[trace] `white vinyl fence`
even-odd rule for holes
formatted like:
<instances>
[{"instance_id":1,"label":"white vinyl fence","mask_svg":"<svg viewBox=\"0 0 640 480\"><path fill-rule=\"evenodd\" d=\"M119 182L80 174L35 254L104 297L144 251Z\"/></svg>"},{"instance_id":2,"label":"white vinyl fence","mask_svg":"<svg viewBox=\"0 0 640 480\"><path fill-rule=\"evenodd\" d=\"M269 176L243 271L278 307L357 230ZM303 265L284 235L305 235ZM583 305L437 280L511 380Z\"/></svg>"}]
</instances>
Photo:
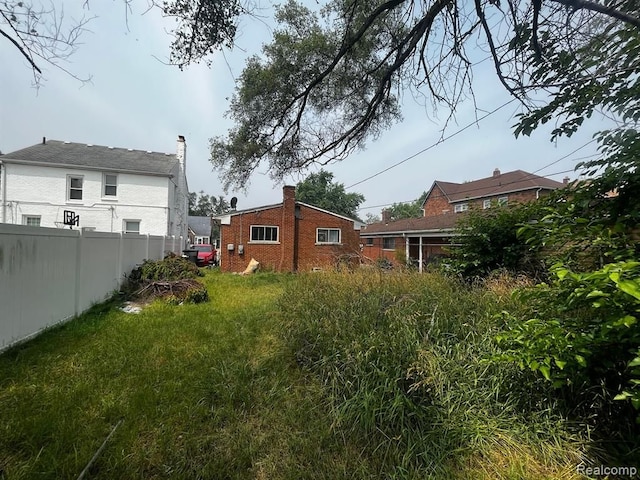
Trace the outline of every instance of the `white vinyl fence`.
<instances>
[{"instance_id":1,"label":"white vinyl fence","mask_svg":"<svg viewBox=\"0 0 640 480\"><path fill-rule=\"evenodd\" d=\"M183 238L57 229L5 224L0 224L0 351L18 342L35 335L45 328L78 315L94 304L103 301L120 288L127 274L145 259L161 259L168 252L180 253L184 247Z\"/></svg>"}]
</instances>

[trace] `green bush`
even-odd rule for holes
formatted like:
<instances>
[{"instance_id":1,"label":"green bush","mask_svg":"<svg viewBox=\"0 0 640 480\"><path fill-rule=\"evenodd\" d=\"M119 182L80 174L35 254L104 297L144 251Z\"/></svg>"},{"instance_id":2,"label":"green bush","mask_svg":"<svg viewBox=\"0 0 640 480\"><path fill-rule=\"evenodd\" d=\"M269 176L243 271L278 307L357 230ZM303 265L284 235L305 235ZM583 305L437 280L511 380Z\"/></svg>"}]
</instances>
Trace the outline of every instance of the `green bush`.
<instances>
[{"instance_id":1,"label":"green bush","mask_svg":"<svg viewBox=\"0 0 640 480\"><path fill-rule=\"evenodd\" d=\"M640 325L637 318L640 313L640 262L625 261L607 264L601 269L586 273L576 273L561 265L552 268L554 279L549 285L543 284L522 293L522 299L529 303L535 316L526 320L504 312L506 331L497 337L504 349L503 358L540 373L556 387L567 390L575 408L591 410L584 413L603 422L626 423L629 410L612 405L613 400L630 400L635 408L640 408L640 376L637 370L640 345Z\"/></svg>"},{"instance_id":2,"label":"green bush","mask_svg":"<svg viewBox=\"0 0 640 480\"><path fill-rule=\"evenodd\" d=\"M533 203L502 206L481 210L471 210L459 219L456 229L456 235L452 242L455 246L450 248L451 258L447 263L447 268L466 277L484 276L495 270L504 269L518 273L524 273L537 278L543 274L544 267L537 254L537 248L532 247L525 239L518 235L518 231L521 226L541 216L542 204L533 201Z\"/></svg>"}]
</instances>

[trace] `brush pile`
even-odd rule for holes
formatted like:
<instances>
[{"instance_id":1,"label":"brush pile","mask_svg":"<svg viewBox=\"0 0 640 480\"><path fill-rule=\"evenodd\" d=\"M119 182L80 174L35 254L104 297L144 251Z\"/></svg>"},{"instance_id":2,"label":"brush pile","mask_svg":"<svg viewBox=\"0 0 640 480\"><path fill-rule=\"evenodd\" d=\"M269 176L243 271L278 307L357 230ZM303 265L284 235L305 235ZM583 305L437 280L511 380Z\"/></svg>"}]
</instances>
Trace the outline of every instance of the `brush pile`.
<instances>
[{"instance_id":1,"label":"brush pile","mask_svg":"<svg viewBox=\"0 0 640 480\"><path fill-rule=\"evenodd\" d=\"M127 293L135 299L149 301L160 298L171 304L190 303L199 303L208 301L208 294L204 285L194 278L202 275L198 268L192 263L174 254L170 254L161 261L145 260L143 264L133 270L127 280Z\"/></svg>"}]
</instances>

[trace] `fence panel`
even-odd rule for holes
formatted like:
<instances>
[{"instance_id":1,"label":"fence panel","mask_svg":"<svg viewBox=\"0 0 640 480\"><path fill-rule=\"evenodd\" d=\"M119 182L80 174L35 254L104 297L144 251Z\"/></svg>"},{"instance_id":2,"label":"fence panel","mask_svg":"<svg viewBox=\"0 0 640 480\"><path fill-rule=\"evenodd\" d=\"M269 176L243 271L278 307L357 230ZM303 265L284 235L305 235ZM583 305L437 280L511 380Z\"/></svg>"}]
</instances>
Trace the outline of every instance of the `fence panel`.
<instances>
[{"instance_id":1,"label":"fence panel","mask_svg":"<svg viewBox=\"0 0 640 480\"><path fill-rule=\"evenodd\" d=\"M162 237L155 236L57 229L5 224L0 224L0 351L39 332L44 328L69 319L87 309L93 304L101 302L121 286L125 275L146 259L162 259L166 250L180 253L182 246L182 238Z\"/></svg>"},{"instance_id":2,"label":"fence panel","mask_svg":"<svg viewBox=\"0 0 640 480\"><path fill-rule=\"evenodd\" d=\"M77 265L77 248L80 233L76 231L0 224L0 349L4 348L15 341L34 334L46 326L71 318L75 313L75 296Z\"/></svg>"}]
</instances>

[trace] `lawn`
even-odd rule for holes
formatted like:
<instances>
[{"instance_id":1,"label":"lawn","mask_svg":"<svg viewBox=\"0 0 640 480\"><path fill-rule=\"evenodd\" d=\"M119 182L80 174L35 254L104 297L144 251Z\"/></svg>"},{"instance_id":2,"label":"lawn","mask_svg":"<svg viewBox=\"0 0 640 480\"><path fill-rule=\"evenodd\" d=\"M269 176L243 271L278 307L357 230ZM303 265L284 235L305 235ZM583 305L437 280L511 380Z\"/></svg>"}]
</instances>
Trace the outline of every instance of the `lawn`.
<instances>
[{"instance_id":1,"label":"lawn","mask_svg":"<svg viewBox=\"0 0 640 480\"><path fill-rule=\"evenodd\" d=\"M293 277L265 274L249 277L230 276L209 271L204 279L212 301L206 304L170 306L155 302L138 315L124 313L109 303L0 356L0 479L77 478L119 420L123 420L88 473L87 478L312 478L351 478L354 472L370 473L367 465L331 429L331 420L323 407L320 387L297 369L276 334L277 309L275 300Z\"/></svg>"},{"instance_id":2,"label":"lawn","mask_svg":"<svg viewBox=\"0 0 640 480\"><path fill-rule=\"evenodd\" d=\"M84 478L338 479L342 478L525 479L581 478L574 471L583 454L580 439L565 432L561 419L545 411L524 413L504 394L504 382L513 372L488 367L479 356L492 345L492 312L498 311L509 298L505 292L467 289L436 277L374 272L351 274L283 275L264 273L243 277L208 270L204 278L211 302L197 305L150 304L139 315L121 312L114 303L97 306L87 314L0 355L0 479L77 478L111 432L119 425Z\"/></svg>"}]
</instances>

